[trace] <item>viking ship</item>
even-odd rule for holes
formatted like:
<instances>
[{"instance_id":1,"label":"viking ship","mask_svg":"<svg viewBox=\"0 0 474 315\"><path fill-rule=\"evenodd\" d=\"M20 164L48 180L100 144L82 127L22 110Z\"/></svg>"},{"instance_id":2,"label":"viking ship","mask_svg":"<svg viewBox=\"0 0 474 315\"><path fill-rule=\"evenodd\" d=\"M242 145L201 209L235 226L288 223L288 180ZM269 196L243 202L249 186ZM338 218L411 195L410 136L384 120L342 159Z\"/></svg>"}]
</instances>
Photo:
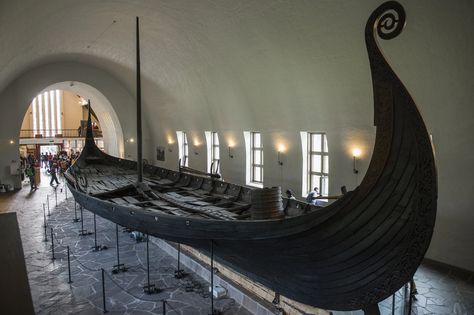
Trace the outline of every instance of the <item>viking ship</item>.
<instances>
[{"instance_id":1,"label":"viking ship","mask_svg":"<svg viewBox=\"0 0 474 315\"><path fill-rule=\"evenodd\" d=\"M437 179L433 152L429 136L421 116L408 92L382 55L377 39L391 40L399 35L405 24L405 11L399 3L391 0L378 7L369 18L364 31L373 84L374 122L376 129L375 145L369 167L360 185L324 208L281 197L278 188L253 189L233 184L205 174L198 174L181 169L177 171L150 165L142 165L141 153L137 162L107 155L97 148L94 142L89 112L85 147L77 161L66 173L67 183L77 202L90 211L119 225L170 241L188 245L206 252L212 243L216 259L253 280L293 300L316 307L333 310L371 310L379 302L393 294L412 278L429 246L435 221L437 200ZM137 53L138 120L141 125L141 110L139 68L139 54ZM137 50L139 45L137 20Z\"/></svg>"}]
</instances>

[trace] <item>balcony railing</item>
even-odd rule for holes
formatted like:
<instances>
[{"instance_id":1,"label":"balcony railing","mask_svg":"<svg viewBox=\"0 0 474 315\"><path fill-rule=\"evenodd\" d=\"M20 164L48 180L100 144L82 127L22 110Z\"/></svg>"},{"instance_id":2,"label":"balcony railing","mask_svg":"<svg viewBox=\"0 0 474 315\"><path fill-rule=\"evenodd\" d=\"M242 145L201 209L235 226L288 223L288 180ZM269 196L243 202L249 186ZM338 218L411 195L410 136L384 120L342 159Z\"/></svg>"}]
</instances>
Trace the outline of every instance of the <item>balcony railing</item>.
<instances>
[{"instance_id":1,"label":"balcony railing","mask_svg":"<svg viewBox=\"0 0 474 315\"><path fill-rule=\"evenodd\" d=\"M36 133L33 129L21 129L20 132L20 138L24 139L27 138L72 138L85 137L86 131L85 129L56 129L44 130L40 132L37 129ZM94 137L102 137L102 131L99 129L94 129L93 132Z\"/></svg>"}]
</instances>

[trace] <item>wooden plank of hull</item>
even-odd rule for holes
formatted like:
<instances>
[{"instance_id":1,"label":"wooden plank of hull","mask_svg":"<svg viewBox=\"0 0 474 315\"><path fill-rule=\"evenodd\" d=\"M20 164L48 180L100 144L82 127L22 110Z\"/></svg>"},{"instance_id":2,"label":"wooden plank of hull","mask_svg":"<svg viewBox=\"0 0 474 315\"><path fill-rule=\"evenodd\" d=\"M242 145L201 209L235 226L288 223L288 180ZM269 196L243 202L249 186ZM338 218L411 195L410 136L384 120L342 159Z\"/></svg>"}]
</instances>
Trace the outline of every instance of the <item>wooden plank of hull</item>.
<instances>
[{"instance_id":1,"label":"wooden plank of hull","mask_svg":"<svg viewBox=\"0 0 474 315\"><path fill-rule=\"evenodd\" d=\"M214 240L214 251L219 260L255 280L288 297L313 306L336 310L366 309L389 296L410 280L420 263L430 243L436 212L437 189L435 164L430 141L422 119L411 97L383 57L375 41L375 31L382 39L390 39L400 34L405 18L404 10L398 2L390 1L383 4L372 13L366 25L366 41L373 79L375 119L377 130L376 141L370 166L360 186L325 208L317 209L311 207L308 213L276 220L212 220L180 215L170 215L158 210L122 205L92 197L84 193L83 184L88 181L75 174L73 167L67 179L76 200L86 208L116 223L162 238L190 245L205 251ZM250 191L246 188L149 166L145 169L150 175L168 179L166 186L188 192L188 202L199 201L195 196L214 195L227 200L249 202ZM80 161L76 168L82 170L94 163L114 165L124 171L135 168L134 162L121 160L108 156L93 148L86 148L84 156L95 155L96 159ZM394 13L398 16L396 24L383 22L394 17ZM393 29L382 31L387 25L393 25ZM160 178L149 181L163 183ZM93 141L85 142L93 146Z\"/></svg>"},{"instance_id":2,"label":"wooden plank of hull","mask_svg":"<svg viewBox=\"0 0 474 315\"><path fill-rule=\"evenodd\" d=\"M120 205L110 201L98 199L90 195L85 194L76 190L69 182L68 184L77 202L94 212L103 217L112 220L119 220L115 223L126 226L129 221L138 218L147 228L147 233L152 234L154 230L160 230L160 234L162 238L172 237L179 231L180 235L185 238L196 239L230 239L234 240L259 239L263 239L291 235L303 231L324 221L331 217L331 212L324 209L319 209L317 215L311 213L307 216L302 216L285 219L263 220L258 221L246 220L234 220L230 221L222 220L205 220L201 218L182 218L169 215L163 216L155 216L151 209L138 207L130 211L130 204L124 205Z\"/></svg>"}]
</instances>

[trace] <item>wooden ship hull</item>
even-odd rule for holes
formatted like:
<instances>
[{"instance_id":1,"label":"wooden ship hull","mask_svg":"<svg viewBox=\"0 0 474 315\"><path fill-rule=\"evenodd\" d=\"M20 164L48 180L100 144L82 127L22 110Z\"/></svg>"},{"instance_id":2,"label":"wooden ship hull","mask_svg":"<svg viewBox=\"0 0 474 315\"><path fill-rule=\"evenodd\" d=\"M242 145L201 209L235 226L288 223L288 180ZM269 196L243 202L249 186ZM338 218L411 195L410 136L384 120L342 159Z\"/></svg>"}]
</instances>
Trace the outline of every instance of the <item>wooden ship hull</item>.
<instances>
[{"instance_id":1,"label":"wooden ship hull","mask_svg":"<svg viewBox=\"0 0 474 315\"><path fill-rule=\"evenodd\" d=\"M211 177L174 171L149 165L143 167L144 179L136 183L137 163L106 155L95 146L89 122L85 147L79 159L66 173L68 185L78 203L98 215L122 226L167 240L189 245L200 250L209 251L212 241L214 253L218 260L254 280L287 297L302 303L325 309L344 310L368 309L394 293L412 278L430 243L436 216L437 186L435 163L430 139L420 114L408 92L385 60L376 42L376 35L383 39L395 38L401 31L405 22L405 12L399 3L392 1L383 4L374 11L367 22L365 35L373 82L376 138L373 154L367 173L359 186L326 207L318 207L294 200L282 199L274 189L252 189L228 183Z\"/></svg>"}]
</instances>

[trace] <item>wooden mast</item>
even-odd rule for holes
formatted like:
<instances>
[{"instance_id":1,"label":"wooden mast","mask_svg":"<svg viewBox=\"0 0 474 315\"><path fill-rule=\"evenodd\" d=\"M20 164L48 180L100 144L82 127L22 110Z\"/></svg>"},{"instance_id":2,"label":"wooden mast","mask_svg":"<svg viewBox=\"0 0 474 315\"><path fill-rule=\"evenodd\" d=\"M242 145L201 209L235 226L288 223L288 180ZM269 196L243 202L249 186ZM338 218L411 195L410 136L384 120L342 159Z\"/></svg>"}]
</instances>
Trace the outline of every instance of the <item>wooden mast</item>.
<instances>
[{"instance_id":1,"label":"wooden mast","mask_svg":"<svg viewBox=\"0 0 474 315\"><path fill-rule=\"evenodd\" d=\"M86 144L87 144L92 147L94 145L95 145L93 134L92 124L91 113L91 103L89 98L88 103L88 117L86 131Z\"/></svg>"},{"instance_id":2,"label":"wooden mast","mask_svg":"<svg viewBox=\"0 0 474 315\"><path fill-rule=\"evenodd\" d=\"M140 184L143 180L143 168L142 147L142 117L141 111L142 113L141 106L141 85L140 62L140 50L139 27L139 18L137 15L136 20L136 57L137 75L136 79L137 87L137 159L138 177L137 179Z\"/></svg>"}]
</instances>

